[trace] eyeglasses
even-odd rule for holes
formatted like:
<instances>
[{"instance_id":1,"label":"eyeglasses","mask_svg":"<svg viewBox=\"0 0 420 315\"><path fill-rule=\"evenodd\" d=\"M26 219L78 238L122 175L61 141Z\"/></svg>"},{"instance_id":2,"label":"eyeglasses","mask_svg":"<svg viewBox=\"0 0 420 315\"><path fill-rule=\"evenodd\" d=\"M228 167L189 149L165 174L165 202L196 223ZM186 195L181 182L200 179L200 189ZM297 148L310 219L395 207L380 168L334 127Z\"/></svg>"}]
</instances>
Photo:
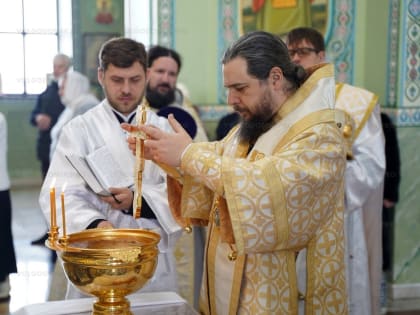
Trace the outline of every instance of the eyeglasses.
<instances>
[{"instance_id":1,"label":"eyeglasses","mask_svg":"<svg viewBox=\"0 0 420 315\"><path fill-rule=\"evenodd\" d=\"M316 52L319 52L315 49L310 47L299 47L301 48L292 49L288 50L289 54L289 55L291 58L296 54L300 57L304 57L308 55L312 52L318 53Z\"/></svg>"}]
</instances>

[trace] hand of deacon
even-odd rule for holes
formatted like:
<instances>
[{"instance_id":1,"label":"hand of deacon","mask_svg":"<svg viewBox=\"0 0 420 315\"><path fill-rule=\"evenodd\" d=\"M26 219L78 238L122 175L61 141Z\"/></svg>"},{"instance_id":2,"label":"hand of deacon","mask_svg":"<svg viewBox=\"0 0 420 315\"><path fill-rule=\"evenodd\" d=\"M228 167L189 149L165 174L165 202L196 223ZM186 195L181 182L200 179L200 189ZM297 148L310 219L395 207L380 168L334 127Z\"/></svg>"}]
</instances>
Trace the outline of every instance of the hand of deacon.
<instances>
[{"instance_id":1,"label":"hand of deacon","mask_svg":"<svg viewBox=\"0 0 420 315\"><path fill-rule=\"evenodd\" d=\"M123 210L127 210L131 208L133 200L133 192L128 188L116 188L112 187L108 189L111 194L111 196L101 196L101 199L107 203L114 209Z\"/></svg>"},{"instance_id":2,"label":"hand of deacon","mask_svg":"<svg viewBox=\"0 0 420 315\"><path fill-rule=\"evenodd\" d=\"M190 136L172 114L169 114L168 120L174 132L170 133L164 131L152 125L147 125L135 126L123 123L121 127L128 132L139 131L146 133L147 138L144 142L145 152L144 158L160 163L163 163L173 167L177 167L180 166L181 158L183 153L186 148L192 141ZM130 150L135 154L136 139L131 135L127 140Z\"/></svg>"},{"instance_id":3,"label":"hand of deacon","mask_svg":"<svg viewBox=\"0 0 420 315\"><path fill-rule=\"evenodd\" d=\"M114 226L108 221L104 221L106 220L102 221L97 225L97 228L105 228L103 229L110 228L114 228Z\"/></svg>"}]
</instances>

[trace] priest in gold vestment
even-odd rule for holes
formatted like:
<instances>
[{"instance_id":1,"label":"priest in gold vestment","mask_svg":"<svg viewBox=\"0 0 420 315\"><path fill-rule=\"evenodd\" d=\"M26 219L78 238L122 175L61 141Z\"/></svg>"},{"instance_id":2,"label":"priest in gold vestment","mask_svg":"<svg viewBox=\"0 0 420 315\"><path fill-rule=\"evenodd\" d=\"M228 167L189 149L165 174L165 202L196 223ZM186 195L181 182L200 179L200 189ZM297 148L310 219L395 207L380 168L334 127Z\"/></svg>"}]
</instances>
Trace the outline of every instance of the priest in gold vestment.
<instances>
[{"instance_id":1,"label":"priest in gold vestment","mask_svg":"<svg viewBox=\"0 0 420 315\"><path fill-rule=\"evenodd\" d=\"M380 109L377 95L365 89L337 82L335 109L341 111L353 121L353 135L348 147L348 157L345 174L345 209L344 213L346 265L348 292L348 306L350 315L377 315L381 314L380 305L380 295L382 264L382 220L383 188L385 165L384 137L381 124ZM325 62L326 52L323 35L314 28L300 27L292 30L287 37L287 42L292 61L306 68ZM298 270L300 265L304 264L304 250L299 255L297 260ZM300 280L300 291L304 292L304 281ZM301 280L304 276L304 272L298 272Z\"/></svg>"},{"instance_id":2,"label":"priest in gold vestment","mask_svg":"<svg viewBox=\"0 0 420 315\"><path fill-rule=\"evenodd\" d=\"M341 124L334 110L335 90L333 67L327 63L307 71L291 62L285 44L273 34L257 31L242 36L226 51L223 60L224 85L228 93L228 103L241 115L241 123L219 142L194 143L178 122L170 115L169 120L174 132L165 132L154 126L122 126L129 131L139 130L147 135L145 157L161 165L168 173L168 193L171 209L181 224L207 224L208 228L200 304L201 314L298 314L299 299L304 299L306 314L347 314L346 289L344 261L343 209L343 180L345 165L345 147ZM304 248L308 250L308 275L306 296L302 297L298 292L295 262L297 252ZM129 137L130 148L135 149L135 138Z\"/></svg>"}]
</instances>

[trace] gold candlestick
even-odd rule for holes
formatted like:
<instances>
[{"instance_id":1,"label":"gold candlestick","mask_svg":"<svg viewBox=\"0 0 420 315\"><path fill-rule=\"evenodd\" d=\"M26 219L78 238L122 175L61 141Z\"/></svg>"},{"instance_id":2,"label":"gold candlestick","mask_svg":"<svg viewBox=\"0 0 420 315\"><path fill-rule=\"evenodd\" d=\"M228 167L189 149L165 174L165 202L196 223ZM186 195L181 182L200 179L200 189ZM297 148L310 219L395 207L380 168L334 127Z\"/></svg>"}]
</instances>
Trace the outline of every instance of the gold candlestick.
<instances>
[{"instance_id":1,"label":"gold candlestick","mask_svg":"<svg viewBox=\"0 0 420 315\"><path fill-rule=\"evenodd\" d=\"M55 186L54 188L55 182L55 178L54 178L50 187L50 229L48 241L49 243L53 243L56 241L58 234L58 229L56 219L56 207L55 190Z\"/></svg>"}]
</instances>

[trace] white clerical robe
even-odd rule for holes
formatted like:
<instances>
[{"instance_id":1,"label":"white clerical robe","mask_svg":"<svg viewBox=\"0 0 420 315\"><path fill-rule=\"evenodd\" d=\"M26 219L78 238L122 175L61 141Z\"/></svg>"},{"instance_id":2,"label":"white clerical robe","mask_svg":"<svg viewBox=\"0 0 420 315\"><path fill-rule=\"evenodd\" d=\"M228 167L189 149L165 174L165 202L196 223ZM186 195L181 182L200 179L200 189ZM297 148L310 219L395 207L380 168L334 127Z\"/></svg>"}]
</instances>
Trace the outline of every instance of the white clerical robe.
<instances>
[{"instance_id":1,"label":"white clerical robe","mask_svg":"<svg viewBox=\"0 0 420 315\"><path fill-rule=\"evenodd\" d=\"M174 245L182 232L182 228L177 224L168 209L168 205L166 185L166 176L161 169L150 161L146 161L143 176L143 196L156 216L158 220L141 218L136 220L130 215L125 214L120 210L114 210L89 189L82 178L66 159L66 154L73 154L85 156L99 147L106 146L125 174L134 179L134 173L135 158L129 149L126 140L126 135L108 102L104 100L97 106L83 114L76 117L63 127L49 170L42 187L39 199L40 205L49 223L50 216L50 201L49 196L50 186L54 183L58 193L65 185L66 224L68 233L82 231L92 222L97 219L104 219L110 221L116 228L138 228L153 229L159 232L161 236L159 247L160 252L155 275L141 291L148 291L167 290L177 291L177 285L175 265L173 254ZM156 125L166 130L171 130L167 120L148 110L147 115L147 123ZM57 212L57 224L61 225L61 210Z\"/></svg>"},{"instance_id":2,"label":"white clerical robe","mask_svg":"<svg viewBox=\"0 0 420 315\"><path fill-rule=\"evenodd\" d=\"M295 260L296 252L304 248L308 249L308 287L306 299L307 314L347 314L345 270L344 259L344 233L343 229L345 148L342 132L335 121L333 69L331 65L324 65L315 70L302 86L281 108L275 117L276 123L269 131L260 136L250 152L248 144L239 142L236 128L221 142L191 144L182 157L182 199L176 201L177 181L173 180L168 181L170 202L180 202L180 215L194 223L209 223L208 228L200 309L205 314L219 315L232 314L298 314L298 293Z\"/></svg>"},{"instance_id":3,"label":"white clerical robe","mask_svg":"<svg viewBox=\"0 0 420 315\"><path fill-rule=\"evenodd\" d=\"M385 167L384 138L381 124L380 111L376 95L366 90L345 84L337 84L336 91L336 108L342 110L351 117L353 123L352 138L345 174L345 204L344 221L346 241L346 271L348 295L349 313L353 315L379 315L380 311L379 299L382 268L382 217L383 183ZM306 251L301 251L297 259L299 278L299 287L302 293L305 293L305 275L304 271Z\"/></svg>"},{"instance_id":4,"label":"white clerical robe","mask_svg":"<svg viewBox=\"0 0 420 315\"><path fill-rule=\"evenodd\" d=\"M380 107L377 101L379 97L367 90L345 84L337 85L336 107L348 113L354 120L356 129L352 149L352 159L348 160L345 175L345 205L346 253L349 299L349 309L351 315L380 315L380 285L382 273L382 221L383 187L385 168L384 138L380 115Z\"/></svg>"}]
</instances>

